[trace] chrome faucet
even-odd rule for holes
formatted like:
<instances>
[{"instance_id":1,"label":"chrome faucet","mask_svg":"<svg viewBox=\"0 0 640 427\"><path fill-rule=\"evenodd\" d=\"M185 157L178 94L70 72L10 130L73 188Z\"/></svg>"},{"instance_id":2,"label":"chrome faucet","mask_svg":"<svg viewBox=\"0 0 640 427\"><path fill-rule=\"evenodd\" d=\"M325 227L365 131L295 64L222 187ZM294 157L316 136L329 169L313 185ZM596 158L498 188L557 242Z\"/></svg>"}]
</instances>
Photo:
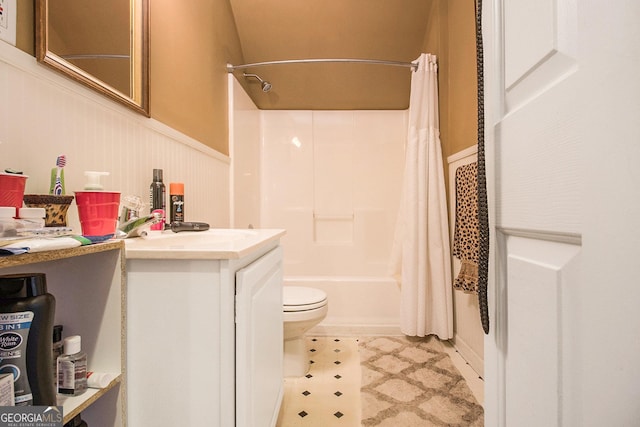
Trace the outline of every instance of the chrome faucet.
<instances>
[{"instance_id":1,"label":"chrome faucet","mask_svg":"<svg viewBox=\"0 0 640 427\"><path fill-rule=\"evenodd\" d=\"M159 213L152 213L146 216L138 218L133 218L118 226L116 231L115 238L119 238L121 239L140 236L146 234L146 230L152 225L162 221L162 215Z\"/></svg>"}]
</instances>

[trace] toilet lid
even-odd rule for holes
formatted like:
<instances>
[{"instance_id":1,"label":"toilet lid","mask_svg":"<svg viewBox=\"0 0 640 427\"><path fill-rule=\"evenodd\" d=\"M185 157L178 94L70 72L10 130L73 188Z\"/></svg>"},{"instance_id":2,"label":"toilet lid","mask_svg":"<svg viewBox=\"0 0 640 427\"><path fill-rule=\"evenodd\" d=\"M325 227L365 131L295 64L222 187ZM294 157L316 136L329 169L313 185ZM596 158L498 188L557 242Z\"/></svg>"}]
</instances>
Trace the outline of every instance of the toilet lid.
<instances>
[{"instance_id":1,"label":"toilet lid","mask_svg":"<svg viewBox=\"0 0 640 427\"><path fill-rule=\"evenodd\" d=\"M283 286L283 301L284 311L300 311L309 310L321 307L327 304L327 296L325 292L319 289L313 288L293 286Z\"/></svg>"}]
</instances>

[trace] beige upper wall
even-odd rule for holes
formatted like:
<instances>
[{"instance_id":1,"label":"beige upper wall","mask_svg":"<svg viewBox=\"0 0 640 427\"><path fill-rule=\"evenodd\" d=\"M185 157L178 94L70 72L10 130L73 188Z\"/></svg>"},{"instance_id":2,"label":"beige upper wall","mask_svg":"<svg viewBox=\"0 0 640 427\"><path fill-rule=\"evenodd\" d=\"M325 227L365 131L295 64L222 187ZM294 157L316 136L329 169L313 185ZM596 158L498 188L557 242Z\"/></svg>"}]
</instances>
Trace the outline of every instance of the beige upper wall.
<instances>
[{"instance_id":1,"label":"beige upper wall","mask_svg":"<svg viewBox=\"0 0 640 427\"><path fill-rule=\"evenodd\" d=\"M411 62L419 56L433 0L280 0L276 1L230 0L237 25L246 63L299 59L353 58ZM269 93L262 93L259 83L254 79L242 83L259 109L345 110L398 109L404 110L408 107L411 75L410 69L383 65L341 63L337 64L288 64L249 68L247 72L257 74L274 85ZM242 71L235 73L242 80Z\"/></svg>"},{"instance_id":2,"label":"beige upper wall","mask_svg":"<svg viewBox=\"0 0 640 427\"><path fill-rule=\"evenodd\" d=\"M17 1L16 47L20 49L34 56L35 56L35 34L34 21L35 17L34 2L26 1Z\"/></svg>"},{"instance_id":3,"label":"beige upper wall","mask_svg":"<svg viewBox=\"0 0 640 427\"><path fill-rule=\"evenodd\" d=\"M477 145L477 79L475 33L475 0L436 0L433 5L434 10L430 13L434 22L429 25L430 29L425 36L424 47L425 51L438 55L440 123L440 132L445 171L445 180L448 190L448 170L447 157L469 147Z\"/></svg>"},{"instance_id":4,"label":"beige upper wall","mask_svg":"<svg viewBox=\"0 0 640 427\"><path fill-rule=\"evenodd\" d=\"M234 20L228 0L193 0L181 3L179 7L167 0L150 0L150 107L151 117L187 135L224 154L228 154L227 63L242 63L243 58ZM34 17L34 2L18 1L17 48L35 56Z\"/></svg>"},{"instance_id":5,"label":"beige upper wall","mask_svg":"<svg viewBox=\"0 0 640 427\"><path fill-rule=\"evenodd\" d=\"M447 4L448 27L446 32L448 39L447 94L448 106L447 110L448 121L447 125L448 139L444 155L449 156L473 145L477 144L477 76L475 30L475 5L473 0L444 0Z\"/></svg>"},{"instance_id":6,"label":"beige upper wall","mask_svg":"<svg viewBox=\"0 0 640 427\"><path fill-rule=\"evenodd\" d=\"M424 38L422 51L436 55L438 63L438 83L440 131L441 145L445 146L448 140L448 77L448 46L447 42L448 38L446 33L447 29L446 0L434 0L431 5L430 18Z\"/></svg>"},{"instance_id":7,"label":"beige upper wall","mask_svg":"<svg viewBox=\"0 0 640 427\"><path fill-rule=\"evenodd\" d=\"M245 62L229 0L193 0L182 3L178 9L168 0L151 0L150 93L151 117L164 123L224 154L228 154L227 63L238 64ZM429 9L421 12L428 19L422 45L422 51L436 54L439 59L440 116L441 138L445 157L477 143L475 41L474 0L432 0L423 4ZM27 1L18 1L17 47L34 56L34 3ZM322 90L322 85L301 72L290 79L303 79L306 85L317 86ZM360 82L362 73L342 73L338 74L327 73L328 76L350 75ZM309 95L311 89L302 92ZM295 71L292 66L287 72ZM249 82L242 81L247 87Z\"/></svg>"},{"instance_id":8,"label":"beige upper wall","mask_svg":"<svg viewBox=\"0 0 640 427\"><path fill-rule=\"evenodd\" d=\"M224 154L228 154L228 96L226 63L241 63L243 59L232 13L228 0L194 0L182 2L178 8L173 0L151 0L151 11L151 116L198 140Z\"/></svg>"}]
</instances>

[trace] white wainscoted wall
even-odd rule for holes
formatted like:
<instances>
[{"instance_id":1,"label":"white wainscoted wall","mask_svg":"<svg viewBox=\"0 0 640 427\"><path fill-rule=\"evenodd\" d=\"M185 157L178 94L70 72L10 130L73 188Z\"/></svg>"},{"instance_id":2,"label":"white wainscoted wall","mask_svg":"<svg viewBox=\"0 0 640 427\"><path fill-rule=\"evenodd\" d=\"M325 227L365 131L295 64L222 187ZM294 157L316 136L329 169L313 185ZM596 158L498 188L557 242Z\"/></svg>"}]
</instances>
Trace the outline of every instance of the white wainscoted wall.
<instances>
[{"instance_id":1,"label":"white wainscoted wall","mask_svg":"<svg viewBox=\"0 0 640 427\"><path fill-rule=\"evenodd\" d=\"M230 158L219 153L159 122L139 115L76 83L36 62L35 58L5 43L0 42L0 141L0 170L7 168L19 169L29 176L26 186L26 193L40 194L48 192L51 168L55 166L57 155L64 154L68 157L65 172L66 193L73 194L73 190L81 190L85 182L84 170L111 172L103 181L106 190L138 195L147 203L153 168L162 168L168 193L168 183L172 181L185 183L185 214L188 221L205 221L216 227L228 227L230 222L229 179ZM80 231L75 202L69 210L69 225Z\"/></svg>"},{"instance_id":2,"label":"white wainscoted wall","mask_svg":"<svg viewBox=\"0 0 640 427\"><path fill-rule=\"evenodd\" d=\"M484 335L479 314L479 304L477 294L468 293L458 290L454 290L454 336L452 343L463 357L480 376L484 376L484 362L483 357L484 351ZM477 146L473 146L447 157L449 172L449 204L451 236L454 236L456 200L455 175L458 167L477 161ZM457 277L460 267L460 260L452 256L453 277Z\"/></svg>"}]
</instances>

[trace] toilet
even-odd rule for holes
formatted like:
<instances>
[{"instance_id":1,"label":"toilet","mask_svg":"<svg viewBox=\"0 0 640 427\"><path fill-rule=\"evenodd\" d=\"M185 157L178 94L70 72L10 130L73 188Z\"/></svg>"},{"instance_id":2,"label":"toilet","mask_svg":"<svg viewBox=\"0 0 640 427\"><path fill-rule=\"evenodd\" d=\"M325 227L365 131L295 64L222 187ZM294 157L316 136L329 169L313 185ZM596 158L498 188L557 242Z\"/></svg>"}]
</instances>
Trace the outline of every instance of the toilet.
<instances>
[{"instance_id":1,"label":"toilet","mask_svg":"<svg viewBox=\"0 0 640 427\"><path fill-rule=\"evenodd\" d=\"M283 317L284 325L283 329L284 341L284 362L283 369L285 377L302 377L309 371L309 360L303 335L310 329L322 321L326 316L328 309L328 302L327 295L324 291L314 288L294 286L283 286Z\"/></svg>"}]
</instances>

